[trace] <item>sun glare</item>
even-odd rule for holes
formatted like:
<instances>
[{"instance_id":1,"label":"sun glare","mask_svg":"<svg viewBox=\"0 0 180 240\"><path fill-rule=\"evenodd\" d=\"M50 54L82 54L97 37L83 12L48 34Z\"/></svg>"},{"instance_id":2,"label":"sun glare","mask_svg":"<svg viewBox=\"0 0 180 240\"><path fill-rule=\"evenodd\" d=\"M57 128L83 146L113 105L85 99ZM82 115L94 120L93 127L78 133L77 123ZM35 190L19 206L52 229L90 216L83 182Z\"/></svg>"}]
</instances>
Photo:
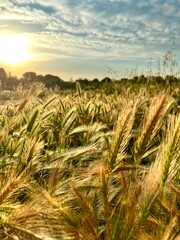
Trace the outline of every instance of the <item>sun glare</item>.
<instances>
[{"instance_id":1,"label":"sun glare","mask_svg":"<svg viewBox=\"0 0 180 240\"><path fill-rule=\"evenodd\" d=\"M31 58L31 54L29 54L27 48L28 40L26 36L24 35L16 35L12 36L0 36L0 62L3 62L9 64L17 64L27 60Z\"/></svg>"}]
</instances>

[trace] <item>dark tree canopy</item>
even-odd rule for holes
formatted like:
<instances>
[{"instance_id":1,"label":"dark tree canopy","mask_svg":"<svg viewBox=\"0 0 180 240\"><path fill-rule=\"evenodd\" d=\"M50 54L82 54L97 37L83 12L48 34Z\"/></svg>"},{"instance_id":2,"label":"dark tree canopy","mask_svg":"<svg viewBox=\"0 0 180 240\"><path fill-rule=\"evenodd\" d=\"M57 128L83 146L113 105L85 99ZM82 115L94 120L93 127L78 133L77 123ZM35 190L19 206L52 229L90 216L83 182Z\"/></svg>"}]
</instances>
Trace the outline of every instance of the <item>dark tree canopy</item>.
<instances>
[{"instance_id":1,"label":"dark tree canopy","mask_svg":"<svg viewBox=\"0 0 180 240\"><path fill-rule=\"evenodd\" d=\"M0 68L0 80L6 80L7 78L7 74L5 70L3 69L5 68Z\"/></svg>"},{"instance_id":2,"label":"dark tree canopy","mask_svg":"<svg viewBox=\"0 0 180 240\"><path fill-rule=\"evenodd\" d=\"M104 78L104 80L103 78L101 82L104 83L109 83L113 80L111 78L107 77Z\"/></svg>"},{"instance_id":3,"label":"dark tree canopy","mask_svg":"<svg viewBox=\"0 0 180 240\"><path fill-rule=\"evenodd\" d=\"M30 83L34 82L36 79L36 73L34 72L25 72L23 75L24 80Z\"/></svg>"},{"instance_id":4,"label":"dark tree canopy","mask_svg":"<svg viewBox=\"0 0 180 240\"><path fill-rule=\"evenodd\" d=\"M106 77L101 80L96 79L95 77L92 81L86 78L80 78L72 82L72 80L68 81L64 81L58 76L50 74L46 74L45 76L41 75L37 75L34 71L28 71L23 74L21 78L18 79L16 76L12 76L11 74L7 74L4 68L0 67L0 87L3 91L3 89L12 90L16 88L20 83L24 88L34 83L43 83L46 88L53 88L57 87L61 90L76 90L76 83L78 82L83 90L96 90L101 89L108 94L112 94L123 86L127 87L130 86L135 88L133 89L138 89L138 87L148 85L155 85L168 86L172 86L179 85L180 81L180 78L172 75L161 76L159 75L152 76L154 75L147 76L143 75L131 77L132 78L111 79L110 77Z\"/></svg>"},{"instance_id":5,"label":"dark tree canopy","mask_svg":"<svg viewBox=\"0 0 180 240\"><path fill-rule=\"evenodd\" d=\"M45 76L43 80L44 83L46 87L51 87L60 86L60 83L64 80L61 80L58 76L50 75L52 74L49 74L45 75Z\"/></svg>"}]
</instances>

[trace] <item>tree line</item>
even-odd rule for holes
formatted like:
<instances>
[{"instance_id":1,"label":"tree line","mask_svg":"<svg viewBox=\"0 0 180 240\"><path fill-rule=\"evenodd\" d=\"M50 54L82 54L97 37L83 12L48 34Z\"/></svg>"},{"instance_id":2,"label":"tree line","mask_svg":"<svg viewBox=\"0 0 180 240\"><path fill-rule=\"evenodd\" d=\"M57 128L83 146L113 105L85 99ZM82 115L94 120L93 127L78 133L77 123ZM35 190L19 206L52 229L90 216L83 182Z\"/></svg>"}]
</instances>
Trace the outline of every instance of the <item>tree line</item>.
<instances>
[{"instance_id":1,"label":"tree line","mask_svg":"<svg viewBox=\"0 0 180 240\"><path fill-rule=\"evenodd\" d=\"M0 86L1 90L12 90L16 88L20 83L24 87L28 86L34 83L43 83L46 88L53 88L57 87L63 90L72 90L76 89L76 83L79 82L82 88L86 90L92 90L104 88L108 89L109 93L113 92L117 85L134 85L138 86L143 85L170 85L176 85L180 83L180 78L172 75L166 75L165 77L159 76L144 76L146 75L135 76L131 78L114 79L109 77L106 77L101 80L97 78L90 80L86 78L84 79L81 78L74 81L64 81L58 76L50 74L44 75L46 76L36 74L35 72L30 71L23 74L21 78L17 78L17 76L13 76L10 72L8 75L4 68L0 68Z\"/></svg>"}]
</instances>

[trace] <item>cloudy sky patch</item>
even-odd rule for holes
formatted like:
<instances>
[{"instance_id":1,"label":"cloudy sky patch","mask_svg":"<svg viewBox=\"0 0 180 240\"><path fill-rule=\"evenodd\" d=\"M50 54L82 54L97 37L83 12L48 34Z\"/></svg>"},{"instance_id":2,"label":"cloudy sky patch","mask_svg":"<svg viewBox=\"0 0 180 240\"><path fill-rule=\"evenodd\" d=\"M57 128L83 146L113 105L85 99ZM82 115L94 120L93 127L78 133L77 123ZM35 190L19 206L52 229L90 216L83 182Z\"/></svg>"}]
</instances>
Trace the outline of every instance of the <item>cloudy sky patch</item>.
<instances>
[{"instance_id":1,"label":"cloudy sky patch","mask_svg":"<svg viewBox=\"0 0 180 240\"><path fill-rule=\"evenodd\" d=\"M43 66L54 66L47 71L55 72L63 78L80 77L85 75L84 70L86 68L86 76L90 78L96 77L102 77L108 74L105 67L107 63L121 73L123 67L130 68L138 66L144 70L149 58L155 59L162 58L166 51L170 50L174 41L176 45L176 61L179 62L180 58L180 29L179 25L180 15L180 0L149 0L145 1L141 0L75 0L53 0L49 1L41 0L3 0L0 4L0 37L6 34L17 34L21 33L25 34L31 39L29 47L34 57L30 65L32 69L23 69L24 71L37 69L42 72ZM33 63L37 65L33 69ZM28 63L24 66L28 68Z\"/></svg>"}]
</instances>

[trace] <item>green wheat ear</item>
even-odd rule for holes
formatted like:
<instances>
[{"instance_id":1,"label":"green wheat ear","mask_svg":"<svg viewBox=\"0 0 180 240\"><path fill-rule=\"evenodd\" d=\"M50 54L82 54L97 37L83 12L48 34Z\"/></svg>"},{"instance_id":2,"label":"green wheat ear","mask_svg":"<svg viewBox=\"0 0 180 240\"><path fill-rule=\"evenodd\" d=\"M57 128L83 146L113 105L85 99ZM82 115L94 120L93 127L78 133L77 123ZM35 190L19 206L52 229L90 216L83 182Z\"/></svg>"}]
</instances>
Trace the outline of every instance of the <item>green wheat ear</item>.
<instances>
[{"instance_id":1,"label":"green wheat ear","mask_svg":"<svg viewBox=\"0 0 180 240\"><path fill-rule=\"evenodd\" d=\"M137 101L132 108L130 105L124 105L123 104L122 109L119 113L118 119L116 124L114 128L114 134L110 145L109 154L108 163L110 170L113 170L115 165L118 160L119 162L118 155L122 157L124 153L127 146L129 142L131 137L133 124L134 122L137 105Z\"/></svg>"},{"instance_id":2,"label":"green wheat ear","mask_svg":"<svg viewBox=\"0 0 180 240\"><path fill-rule=\"evenodd\" d=\"M160 94L152 99L151 103L147 112L146 114L145 112L144 118L141 124L136 142L134 143L133 150L134 159L137 164L139 164L144 156L148 156L147 155L148 150L150 155L152 153L157 149L153 148L152 148L156 139L157 135L160 130L161 126L163 122L163 119L168 110L170 105L172 105L168 103L171 102L172 104L172 99L168 97L165 93L160 93Z\"/></svg>"},{"instance_id":3,"label":"green wheat ear","mask_svg":"<svg viewBox=\"0 0 180 240\"><path fill-rule=\"evenodd\" d=\"M31 119L30 119L28 124L27 127L27 132L31 133L33 130L33 128L35 124L36 119L38 118L39 111L40 110L36 109L31 117Z\"/></svg>"},{"instance_id":4,"label":"green wheat ear","mask_svg":"<svg viewBox=\"0 0 180 240\"><path fill-rule=\"evenodd\" d=\"M76 82L76 89L79 96L80 97L82 97L82 89L80 83L81 82Z\"/></svg>"},{"instance_id":5,"label":"green wheat ear","mask_svg":"<svg viewBox=\"0 0 180 240\"><path fill-rule=\"evenodd\" d=\"M174 116L169 119L169 121L166 135L161 147L161 151L158 156L161 160L160 164L161 164L162 169L161 182L162 187L164 187L167 181L171 181L175 176L179 175L180 169L180 163L179 165L180 159L180 113L179 116L175 117Z\"/></svg>"}]
</instances>

